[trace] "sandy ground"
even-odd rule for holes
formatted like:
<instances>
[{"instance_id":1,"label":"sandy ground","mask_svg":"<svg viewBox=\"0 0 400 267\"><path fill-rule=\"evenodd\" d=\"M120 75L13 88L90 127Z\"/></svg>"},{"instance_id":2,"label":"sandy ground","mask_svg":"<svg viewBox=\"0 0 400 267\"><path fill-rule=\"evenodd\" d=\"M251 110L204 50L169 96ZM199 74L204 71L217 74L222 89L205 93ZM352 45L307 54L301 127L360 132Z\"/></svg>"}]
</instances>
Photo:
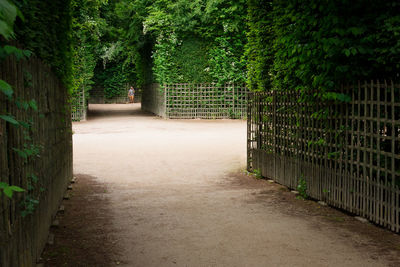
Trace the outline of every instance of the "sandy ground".
<instances>
[{"instance_id":1,"label":"sandy ground","mask_svg":"<svg viewBox=\"0 0 400 267\"><path fill-rule=\"evenodd\" d=\"M371 266L399 266L400 236L372 225L361 223L342 213L326 207L320 207L316 202L297 200L281 186L258 180L244 174L246 155L246 124L242 121L220 120L163 120L140 111L140 104L122 105L90 105L91 114L87 122L74 123L74 170L76 174L89 175L105 188L104 195L111 220L110 227L104 229L116 243L112 265L129 266Z\"/></svg>"}]
</instances>

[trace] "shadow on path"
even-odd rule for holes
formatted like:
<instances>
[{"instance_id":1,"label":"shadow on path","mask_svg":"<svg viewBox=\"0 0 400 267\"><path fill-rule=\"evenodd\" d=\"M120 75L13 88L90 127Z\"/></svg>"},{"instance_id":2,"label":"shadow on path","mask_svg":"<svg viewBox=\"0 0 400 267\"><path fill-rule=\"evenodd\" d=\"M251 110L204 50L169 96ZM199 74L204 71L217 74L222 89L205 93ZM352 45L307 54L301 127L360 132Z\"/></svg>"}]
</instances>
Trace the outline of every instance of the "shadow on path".
<instances>
[{"instance_id":1,"label":"shadow on path","mask_svg":"<svg viewBox=\"0 0 400 267\"><path fill-rule=\"evenodd\" d=\"M113 234L115 231L113 224L112 211L110 207L108 189L106 185L96 181L96 178L89 175L75 174L77 179L70 194L71 198L63 201L62 205L65 207L65 211L59 212L55 220L59 221L59 225L52 227L51 231L55 236L55 241L53 245L47 245L43 253L41 262L47 267L69 266L82 267L90 266L103 267L111 266L116 262L119 255L116 250L115 246L117 242Z\"/></svg>"},{"instance_id":2,"label":"shadow on path","mask_svg":"<svg viewBox=\"0 0 400 267\"><path fill-rule=\"evenodd\" d=\"M154 116L153 114L145 111L141 110L141 103L136 103L134 104L89 104L88 115L88 120L94 120L103 118L108 117L128 117L132 116L139 117L150 117Z\"/></svg>"},{"instance_id":3,"label":"shadow on path","mask_svg":"<svg viewBox=\"0 0 400 267\"><path fill-rule=\"evenodd\" d=\"M312 201L300 200L286 188L263 180L257 180L243 172L246 162L246 125L245 121L219 120L164 120L142 111L139 104L112 104L108 105L90 105L90 119L86 122L74 124L74 172L82 174L74 188L72 196L60 226L64 231L56 234L55 239L64 248L46 253L44 259L55 266L105 266L149 267L188 266L192 267L215 266L241 267L246 266L400 266L400 236L368 224L364 224L347 215ZM82 191L79 186L87 185Z\"/></svg>"}]
</instances>

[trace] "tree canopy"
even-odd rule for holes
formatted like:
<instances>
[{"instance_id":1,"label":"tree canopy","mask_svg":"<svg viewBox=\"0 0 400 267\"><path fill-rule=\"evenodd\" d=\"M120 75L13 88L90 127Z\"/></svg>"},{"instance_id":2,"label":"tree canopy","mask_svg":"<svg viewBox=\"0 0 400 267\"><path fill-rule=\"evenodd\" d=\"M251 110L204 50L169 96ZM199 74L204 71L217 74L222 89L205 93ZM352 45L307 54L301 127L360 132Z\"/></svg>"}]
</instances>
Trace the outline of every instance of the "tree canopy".
<instances>
[{"instance_id":1,"label":"tree canopy","mask_svg":"<svg viewBox=\"0 0 400 267\"><path fill-rule=\"evenodd\" d=\"M393 0L381 2L372 0L338 1L313 0L309 1L255 0L111 0L26 1L15 0L25 19L17 23L16 31L18 38L25 46L52 65L72 91L87 90L94 85L103 87L108 98L120 94L128 84L139 86L151 83L206 82L226 83L247 81L250 90L297 90L306 95L317 90L322 98L338 98L332 92L340 83L369 78L398 78L400 63L400 2Z\"/></svg>"},{"instance_id":2,"label":"tree canopy","mask_svg":"<svg viewBox=\"0 0 400 267\"><path fill-rule=\"evenodd\" d=\"M247 12L246 1L220 0L172 1L158 0L154 1L142 0L72 0L74 37L75 81L76 86L95 83L104 87L106 96L112 96L121 93L127 83L139 86L154 82L162 83L185 82L246 82L246 73L244 57L244 49L246 42L246 21Z\"/></svg>"}]
</instances>

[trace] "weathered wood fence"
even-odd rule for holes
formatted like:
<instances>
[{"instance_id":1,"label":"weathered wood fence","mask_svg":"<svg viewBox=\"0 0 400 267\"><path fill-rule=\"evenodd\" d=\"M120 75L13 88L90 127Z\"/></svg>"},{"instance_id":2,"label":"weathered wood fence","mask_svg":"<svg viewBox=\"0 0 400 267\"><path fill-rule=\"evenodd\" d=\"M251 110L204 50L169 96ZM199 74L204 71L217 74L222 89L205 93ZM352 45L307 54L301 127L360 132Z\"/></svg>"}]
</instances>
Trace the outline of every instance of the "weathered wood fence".
<instances>
[{"instance_id":1,"label":"weathered wood fence","mask_svg":"<svg viewBox=\"0 0 400 267\"><path fill-rule=\"evenodd\" d=\"M71 117L72 121L79 121L86 120L87 116L87 108L85 94L82 90L80 92L73 95L72 94L71 101Z\"/></svg>"},{"instance_id":2,"label":"weathered wood fence","mask_svg":"<svg viewBox=\"0 0 400 267\"><path fill-rule=\"evenodd\" d=\"M147 111L161 117L166 118L166 102L164 90L161 89L159 84L155 83L151 84L147 84L143 89L141 108L145 111Z\"/></svg>"},{"instance_id":3,"label":"weathered wood fence","mask_svg":"<svg viewBox=\"0 0 400 267\"><path fill-rule=\"evenodd\" d=\"M51 69L36 58L32 58L28 61L20 60L20 62L11 57L0 63L0 78L13 86L15 97L22 101L36 100L38 108L37 112L20 108L6 98L4 94L0 93L0 114L13 114L18 120L31 121L33 125L29 133L31 140L26 140L26 134L23 127L15 127L0 119L0 182L19 186L30 192L15 194L11 200L2 194L0 198L0 266L34 266L46 243L51 221L57 210L72 174L72 147L71 116L67 90L52 73ZM23 149L27 141L42 147L39 158L30 158L27 162L14 149ZM38 199L39 203L33 214L23 217L21 216L22 204L28 195ZM37 175L38 180L35 185L27 177L33 174ZM30 187L29 183L35 186Z\"/></svg>"},{"instance_id":4,"label":"weathered wood fence","mask_svg":"<svg viewBox=\"0 0 400 267\"><path fill-rule=\"evenodd\" d=\"M235 84L226 84L222 86L212 83L197 84L181 83L176 84L166 84L161 87L153 85L146 88L143 92L143 97L142 104L145 109L165 118L176 119L194 119L198 118L205 119L230 119L228 118L243 119L247 117L247 103L248 91L244 84L239 85Z\"/></svg>"},{"instance_id":5,"label":"weathered wood fence","mask_svg":"<svg viewBox=\"0 0 400 267\"><path fill-rule=\"evenodd\" d=\"M350 94L351 103L309 104L298 101L299 95L295 92L280 92L272 91L253 94L249 101L248 112L248 170L260 170L263 175L291 188L296 188L301 178L306 181L308 195L316 199L322 200L333 206L364 217L395 232L400 232L400 85L392 82L382 82L371 81L343 87L342 92Z\"/></svg>"}]
</instances>

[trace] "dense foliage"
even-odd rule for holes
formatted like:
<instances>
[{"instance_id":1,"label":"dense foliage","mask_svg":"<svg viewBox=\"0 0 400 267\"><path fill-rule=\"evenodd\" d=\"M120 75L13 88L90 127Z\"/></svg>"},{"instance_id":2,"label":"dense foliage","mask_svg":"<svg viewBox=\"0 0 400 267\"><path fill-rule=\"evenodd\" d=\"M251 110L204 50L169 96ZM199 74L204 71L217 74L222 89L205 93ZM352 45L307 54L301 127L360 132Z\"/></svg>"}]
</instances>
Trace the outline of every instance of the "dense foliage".
<instances>
[{"instance_id":1,"label":"dense foliage","mask_svg":"<svg viewBox=\"0 0 400 267\"><path fill-rule=\"evenodd\" d=\"M150 55L146 50L147 41L143 39L141 19L136 11L145 9L133 1L121 0L72 0L73 13L74 45L74 92L78 92L83 90L87 92L93 86L103 88L106 97L110 98L124 94L127 84L140 85L145 84L149 79L149 72L151 72L151 65L142 59L146 57L150 58Z\"/></svg>"},{"instance_id":2,"label":"dense foliage","mask_svg":"<svg viewBox=\"0 0 400 267\"><path fill-rule=\"evenodd\" d=\"M71 27L70 0L32 0L28 1L20 0L14 0L23 15L23 19L17 20L15 32L18 41L23 44L24 48L32 51L38 56L52 66L55 71L67 86L72 85Z\"/></svg>"},{"instance_id":3,"label":"dense foliage","mask_svg":"<svg viewBox=\"0 0 400 267\"><path fill-rule=\"evenodd\" d=\"M305 1L296 0L292 1L268 0L259 1L249 0L249 44L247 49L249 72L249 85L252 90L260 90L272 88L283 90L298 90L307 95L310 90L320 92L319 96L325 99L337 99L346 101L346 97L331 92L342 82L352 82L358 79L371 78L397 78L400 65L400 3L394 0L390 1L325 1L321 0Z\"/></svg>"},{"instance_id":4,"label":"dense foliage","mask_svg":"<svg viewBox=\"0 0 400 267\"><path fill-rule=\"evenodd\" d=\"M106 0L89 1L85 0L72 0L71 4L72 16L72 27L73 31L72 36L73 44L72 42L73 50L73 82L71 90L73 95L81 91L87 92L91 88L93 75L97 60L100 43L101 27L104 23L100 18L100 7L108 1Z\"/></svg>"},{"instance_id":5,"label":"dense foliage","mask_svg":"<svg viewBox=\"0 0 400 267\"><path fill-rule=\"evenodd\" d=\"M126 75L122 69L120 64L108 64L107 68L99 70L96 74L94 81L96 85L104 88L104 94L107 98L111 98L115 96L125 95L128 81Z\"/></svg>"},{"instance_id":6,"label":"dense foliage","mask_svg":"<svg viewBox=\"0 0 400 267\"><path fill-rule=\"evenodd\" d=\"M248 43L246 47L246 53L248 76L248 85L250 89L263 91L264 90L271 87L271 66L273 62L273 53L272 44L274 36L272 30L272 0L248 0L248 22L249 28L247 33Z\"/></svg>"},{"instance_id":7,"label":"dense foliage","mask_svg":"<svg viewBox=\"0 0 400 267\"><path fill-rule=\"evenodd\" d=\"M127 83L134 83L135 76L130 68L124 68L125 63L128 56L126 44L124 41L126 27L130 22L129 18L131 13L127 12L126 14L119 4L126 1L118 1L114 0L112 1L107 1L101 5L99 16L99 18L102 22L100 29L100 33L99 40L96 66L94 70L94 78L93 80L96 86L104 89L104 95L108 98L125 94Z\"/></svg>"},{"instance_id":8,"label":"dense foliage","mask_svg":"<svg viewBox=\"0 0 400 267\"><path fill-rule=\"evenodd\" d=\"M246 29L245 19L247 11L246 1L218 0L203 0L189 1L185 0L173 1L158 0L153 2L148 8L149 12L144 21L144 32L152 35L156 41L153 53L154 65L153 69L156 81L161 83L186 82L242 82L246 80L245 65L242 58L246 41L245 35Z\"/></svg>"},{"instance_id":9,"label":"dense foliage","mask_svg":"<svg viewBox=\"0 0 400 267\"><path fill-rule=\"evenodd\" d=\"M107 0L33 1L15 0L25 17L26 23L18 22L17 35L24 44L54 67L73 92L89 90L93 84L104 89L107 98L125 93L128 83L139 87L152 82L166 83L187 82L242 82L247 80L251 90L263 90L271 88L283 90L297 90L307 95L309 91L318 91L323 99L349 100L344 96L333 92L339 83L368 78L397 78L400 61L400 2L392 0L383 2L358 0L325 1L321 0L302 1L260 0L179 0L175 1L159 0Z\"/></svg>"},{"instance_id":10,"label":"dense foliage","mask_svg":"<svg viewBox=\"0 0 400 267\"><path fill-rule=\"evenodd\" d=\"M0 62L10 56L14 56L19 59L25 58L30 56L30 51L25 51L4 43L4 40L10 40L11 38L15 38L14 25L17 17L22 18L22 15L19 10L15 5L15 4L9 1L2 1L0 4ZM14 115L7 112L7 106L19 104L19 106L22 106L22 101L15 99L14 90L11 85L4 80L0 79L0 97L5 99L5 105L0 106L0 122L8 123L10 125L16 127L23 125L30 127L31 125L23 121L19 121ZM3 177L4 173L0 172L0 197L1 199L3 194L8 198L12 198L14 192L24 192L25 190L21 187L9 184L8 177ZM31 101L29 102L24 102L27 108L32 107L36 107L36 102ZM29 137L29 132L25 130L24 135Z\"/></svg>"},{"instance_id":11,"label":"dense foliage","mask_svg":"<svg viewBox=\"0 0 400 267\"><path fill-rule=\"evenodd\" d=\"M3 194L8 198L12 199L14 192L25 192L18 200L21 216L24 217L34 212L41 196L45 189L41 185L40 177L30 168L40 156L43 146L36 141L32 135L38 131L38 125L34 118L35 116L39 117L44 115L37 112L39 112L37 103L35 99L29 99L19 94L15 94L15 88L6 81L0 79L0 92L3 105L0 106L0 121L7 124L6 128L14 127L16 131L17 139L19 138L18 146L12 147L13 154L12 157L18 157L21 161L16 160L13 167L15 170L19 169L17 176L11 177L8 173L0 172L0 198ZM8 57L12 56L17 60L26 60L32 55L32 51L20 49L8 42L16 38L15 25L17 18L25 22L25 18L16 4L8 0L0 1L0 63ZM24 88L31 88L32 75L28 72L24 71L24 77L19 77L24 83ZM25 189L18 186L9 184L9 180L18 181L20 186L26 187ZM60 76L65 79L68 76ZM5 133L7 138L8 129ZM59 71L61 69L54 68Z\"/></svg>"},{"instance_id":12,"label":"dense foliage","mask_svg":"<svg viewBox=\"0 0 400 267\"><path fill-rule=\"evenodd\" d=\"M105 96L110 98L124 93L128 83L139 87L154 82L165 83L188 82L244 82L246 78L245 62L243 60L246 26L245 19L247 12L245 0L238 1L226 0L169 1L159 0L155 1L143 0L72 0L74 38L75 88L82 86L89 89L91 85L104 88Z\"/></svg>"},{"instance_id":13,"label":"dense foliage","mask_svg":"<svg viewBox=\"0 0 400 267\"><path fill-rule=\"evenodd\" d=\"M19 23L18 28L19 39L30 49L53 66L68 85L73 96L82 91L88 92L92 86L103 88L107 98L124 94L128 83L139 87L152 82L166 83L185 82L244 82L246 78L245 64L243 57L246 40L246 25L245 21L247 13L246 1L220 0L173 1L125 0L81 0L59 1L27 1L19 0L19 5L25 15L27 23Z\"/></svg>"}]
</instances>

